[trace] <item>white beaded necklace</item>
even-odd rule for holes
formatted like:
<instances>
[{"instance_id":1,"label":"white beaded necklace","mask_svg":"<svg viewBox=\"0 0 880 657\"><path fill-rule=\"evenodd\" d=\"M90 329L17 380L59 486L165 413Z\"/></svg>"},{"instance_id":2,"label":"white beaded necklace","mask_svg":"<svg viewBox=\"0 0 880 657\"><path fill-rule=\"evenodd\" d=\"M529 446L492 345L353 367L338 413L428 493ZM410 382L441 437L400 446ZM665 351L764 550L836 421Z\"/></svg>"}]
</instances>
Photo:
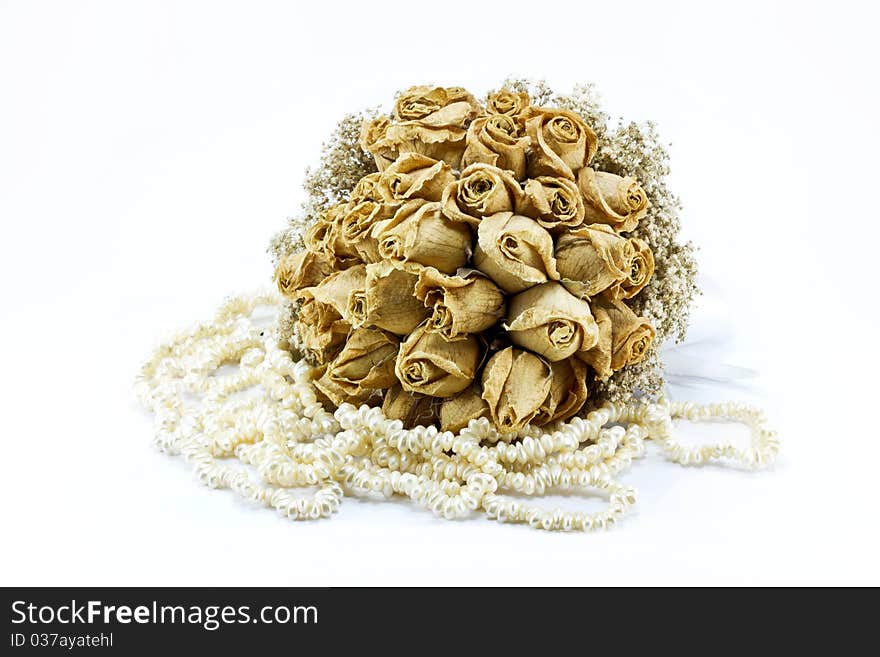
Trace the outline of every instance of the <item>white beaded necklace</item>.
<instances>
[{"instance_id":1,"label":"white beaded necklace","mask_svg":"<svg viewBox=\"0 0 880 657\"><path fill-rule=\"evenodd\" d=\"M636 492L613 478L645 453L645 439L655 440L670 460L688 466L726 457L753 469L771 464L780 446L760 411L738 404L656 403L609 404L544 433L545 428L528 427L516 438L498 433L485 418L476 420L456 435L430 427L403 428L401 421L385 419L380 409L344 404L331 414L318 402L307 363L293 361L251 318L258 306L278 307L282 299L274 292L230 298L218 311L214 319L179 334L158 348L138 377L138 391L144 404L155 413L156 443L166 453L184 455L203 483L215 488L229 488L294 520L325 518L337 511L345 491L355 494L404 495L448 520L481 510L497 521L520 523L547 530L590 530L610 527L635 504ZM751 445L744 449L725 443L688 448L676 441L671 428L674 417L696 422L716 419L742 422L751 429ZM540 497L550 489L586 488L602 489L608 493L607 508L597 514L552 510L502 497L505 491ZM238 364L237 373L223 376L217 372L223 364ZM245 469L219 461L232 458L255 469L256 477ZM318 488L309 498L291 491L305 487Z\"/></svg>"}]
</instances>

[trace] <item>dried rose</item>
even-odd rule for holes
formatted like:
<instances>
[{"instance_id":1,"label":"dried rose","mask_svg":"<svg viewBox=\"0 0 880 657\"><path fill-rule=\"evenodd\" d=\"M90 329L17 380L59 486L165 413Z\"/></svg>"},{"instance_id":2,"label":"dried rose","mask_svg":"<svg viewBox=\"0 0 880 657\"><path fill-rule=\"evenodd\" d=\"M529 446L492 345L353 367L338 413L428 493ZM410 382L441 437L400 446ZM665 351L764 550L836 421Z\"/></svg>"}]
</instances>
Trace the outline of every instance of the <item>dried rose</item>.
<instances>
[{"instance_id":1,"label":"dried rose","mask_svg":"<svg viewBox=\"0 0 880 657\"><path fill-rule=\"evenodd\" d=\"M507 293L516 293L548 280L559 280L559 275L553 253L553 240L549 233L532 219L508 212L501 212L482 219L478 226L477 245L473 259L474 266L486 274Z\"/></svg>"},{"instance_id":2,"label":"dried rose","mask_svg":"<svg viewBox=\"0 0 880 657\"><path fill-rule=\"evenodd\" d=\"M288 255L279 262L275 272L274 278L280 292L287 298L292 298L296 297L296 292L304 288L316 285L333 272L333 264L323 255L305 250Z\"/></svg>"},{"instance_id":3,"label":"dried rose","mask_svg":"<svg viewBox=\"0 0 880 657\"><path fill-rule=\"evenodd\" d=\"M525 92L517 92L504 88L489 94L486 103L486 113L493 114L506 115L512 117L516 117L530 106L530 100L529 95Z\"/></svg>"},{"instance_id":4,"label":"dried rose","mask_svg":"<svg viewBox=\"0 0 880 657\"><path fill-rule=\"evenodd\" d=\"M585 215L587 223L599 223L611 225L617 232L631 232L646 214L649 204L645 192L634 178L619 176L587 167L579 170L577 183L585 202Z\"/></svg>"},{"instance_id":5,"label":"dried rose","mask_svg":"<svg viewBox=\"0 0 880 657\"><path fill-rule=\"evenodd\" d=\"M340 316L352 324L352 319L349 313L350 299L354 292L365 290L366 282L366 265L360 264L345 270L333 273L318 285L307 289L317 301L332 306Z\"/></svg>"},{"instance_id":6,"label":"dried rose","mask_svg":"<svg viewBox=\"0 0 880 657\"><path fill-rule=\"evenodd\" d=\"M630 240L617 235L611 227L604 224L595 224L577 229L557 237L555 254L557 267L563 282L572 293L581 297L591 297L620 284L629 276L635 254L635 250Z\"/></svg>"},{"instance_id":7,"label":"dried rose","mask_svg":"<svg viewBox=\"0 0 880 657\"><path fill-rule=\"evenodd\" d=\"M598 297L591 306L598 326L598 340L592 348L578 352L577 356L593 368L598 379L606 379L614 372L625 366L640 362L646 356L655 336L655 332L649 320L638 316L621 301L611 301Z\"/></svg>"},{"instance_id":8,"label":"dried rose","mask_svg":"<svg viewBox=\"0 0 880 657\"><path fill-rule=\"evenodd\" d=\"M552 371L550 366L545 360L529 352L509 347L494 354L486 364L482 377L482 397L488 404L490 416L497 429L503 433L517 432L526 426L539 412L550 391L552 380Z\"/></svg>"},{"instance_id":9,"label":"dried rose","mask_svg":"<svg viewBox=\"0 0 880 657\"><path fill-rule=\"evenodd\" d=\"M353 250L364 263L378 262L379 258L377 241L371 234L372 229L376 224L393 216L394 210L384 204L366 200L350 207L341 219L338 240L341 239L347 250Z\"/></svg>"},{"instance_id":10,"label":"dried rose","mask_svg":"<svg viewBox=\"0 0 880 657\"><path fill-rule=\"evenodd\" d=\"M438 333L428 331L426 325L421 325L401 345L396 364L395 372L403 388L407 391L439 397L450 397L460 392L470 385L474 378L479 363L480 351L478 340L472 336L452 342L447 341Z\"/></svg>"},{"instance_id":11,"label":"dried rose","mask_svg":"<svg viewBox=\"0 0 880 657\"><path fill-rule=\"evenodd\" d=\"M509 116L502 114L494 114L476 119L470 124L466 139L467 144L462 157L462 167L477 163L489 164L511 172L516 180L523 180L526 176L526 155L531 142L530 138L524 135L518 123Z\"/></svg>"},{"instance_id":12,"label":"dried rose","mask_svg":"<svg viewBox=\"0 0 880 657\"><path fill-rule=\"evenodd\" d=\"M349 394L356 395L363 389L388 389L397 383L394 367L399 346L399 341L395 336L385 331L367 328L358 328L351 333L341 351L327 367L324 376Z\"/></svg>"},{"instance_id":13,"label":"dried rose","mask_svg":"<svg viewBox=\"0 0 880 657\"><path fill-rule=\"evenodd\" d=\"M394 111L396 117L402 121L422 120L429 124L442 125L449 125L447 114L458 114L456 105L460 103L467 105L470 110L475 112L478 108L478 104L472 95L460 87L452 87L448 88L424 86L414 86L402 93L396 101ZM437 117L442 114L442 118Z\"/></svg>"},{"instance_id":14,"label":"dried rose","mask_svg":"<svg viewBox=\"0 0 880 657\"><path fill-rule=\"evenodd\" d=\"M365 121L362 127L359 144L363 150L373 155L377 167L380 172L394 162L398 154L393 144L387 137L387 132L392 123L388 116L380 116L372 120Z\"/></svg>"},{"instance_id":15,"label":"dried rose","mask_svg":"<svg viewBox=\"0 0 880 657\"><path fill-rule=\"evenodd\" d=\"M412 428L419 425L426 426L433 425L438 419L440 400L428 396L406 391L399 384L385 392L382 408L383 413L387 419L397 419L401 421L404 428Z\"/></svg>"},{"instance_id":16,"label":"dried rose","mask_svg":"<svg viewBox=\"0 0 880 657\"><path fill-rule=\"evenodd\" d=\"M361 178L350 193L348 205L352 207L364 201L372 201L377 202L381 201L381 197L376 189L376 185L381 175L381 172L374 172Z\"/></svg>"},{"instance_id":17,"label":"dried rose","mask_svg":"<svg viewBox=\"0 0 880 657\"><path fill-rule=\"evenodd\" d=\"M583 200L576 185L573 181L563 178L542 176L526 182L521 202L517 209L518 213L535 219L543 227L555 233L565 229L576 228L583 223L585 212Z\"/></svg>"},{"instance_id":18,"label":"dried rose","mask_svg":"<svg viewBox=\"0 0 880 657\"><path fill-rule=\"evenodd\" d=\"M481 390L475 384L454 397L444 400L440 407L439 416L441 430L456 433L467 427L471 420L489 416L489 407L481 395Z\"/></svg>"},{"instance_id":19,"label":"dried rose","mask_svg":"<svg viewBox=\"0 0 880 657\"><path fill-rule=\"evenodd\" d=\"M360 258L353 244L347 241L342 234L342 221L347 213L347 204L340 203L324 212L319 217L309 228L304 237L304 242L307 250L313 253L323 255L332 263L335 269L344 269L360 262Z\"/></svg>"},{"instance_id":20,"label":"dried rose","mask_svg":"<svg viewBox=\"0 0 880 657\"><path fill-rule=\"evenodd\" d=\"M448 276L433 268L421 269L414 291L415 296L430 309L431 318L427 325L429 331L436 331L448 340L462 339L467 334L478 333L492 327L505 313L505 299L502 290L483 274L476 270L461 270L458 275Z\"/></svg>"},{"instance_id":21,"label":"dried rose","mask_svg":"<svg viewBox=\"0 0 880 657\"><path fill-rule=\"evenodd\" d=\"M366 280L362 310L353 308L353 314L357 315L359 311L363 314L355 319L356 324L375 326L399 335L407 335L429 316L430 312L420 300L414 296L414 289L419 278L418 274L403 270L388 261L384 261L366 266Z\"/></svg>"},{"instance_id":22,"label":"dried rose","mask_svg":"<svg viewBox=\"0 0 880 657\"><path fill-rule=\"evenodd\" d=\"M515 295L509 302L508 322L504 325L513 343L539 354L552 362L567 358L576 352L589 349L595 345L598 339L598 329L588 303L574 296L557 282L547 282Z\"/></svg>"},{"instance_id":23,"label":"dried rose","mask_svg":"<svg viewBox=\"0 0 880 657\"><path fill-rule=\"evenodd\" d=\"M404 153L396 161L382 172L377 184L377 189L384 203L399 205L410 199L422 199L430 201L440 201L445 187L456 180L448 164L417 153Z\"/></svg>"},{"instance_id":24,"label":"dried rose","mask_svg":"<svg viewBox=\"0 0 880 657\"><path fill-rule=\"evenodd\" d=\"M446 187L442 197L443 212L450 219L467 223L476 227L483 217L506 211L512 211L519 205L522 191L518 183L510 173L489 164L471 164L462 172L459 179Z\"/></svg>"},{"instance_id":25,"label":"dried rose","mask_svg":"<svg viewBox=\"0 0 880 657\"><path fill-rule=\"evenodd\" d=\"M472 235L468 226L449 219L443 215L440 203L412 200L404 204L391 219L375 226L373 235L378 239L380 256L400 264L414 264L434 267L445 273L453 273L467 262L472 252Z\"/></svg>"},{"instance_id":26,"label":"dried rose","mask_svg":"<svg viewBox=\"0 0 880 657\"><path fill-rule=\"evenodd\" d=\"M637 238L631 238L629 241L633 248L634 254L627 272L626 278L608 292L610 297L617 300L632 298L642 290L649 282L654 272L655 264L652 251L646 242Z\"/></svg>"},{"instance_id":27,"label":"dried rose","mask_svg":"<svg viewBox=\"0 0 880 657\"><path fill-rule=\"evenodd\" d=\"M589 165L597 150L598 143L596 134L576 113L567 110L535 108L531 107L526 115L526 133L531 139L531 150L528 162L528 177L535 178L542 176L563 177L573 180L578 170Z\"/></svg>"},{"instance_id":28,"label":"dried rose","mask_svg":"<svg viewBox=\"0 0 880 657\"><path fill-rule=\"evenodd\" d=\"M587 365L577 358L570 358L565 360L550 363L552 378L549 392L532 422L538 427L551 422L567 420L576 414L584 405L588 396L588 391L586 381Z\"/></svg>"},{"instance_id":29,"label":"dried rose","mask_svg":"<svg viewBox=\"0 0 880 657\"><path fill-rule=\"evenodd\" d=\"M316 300L312 293L317 288L311 287L300 291L298 297L297 315L294 324L294 332L302 349L312 362L319 364L326 363L336 355L342 347L351 329L351 325L343 319L340 313L331 305Z\"/></svg>"}]
</instances>

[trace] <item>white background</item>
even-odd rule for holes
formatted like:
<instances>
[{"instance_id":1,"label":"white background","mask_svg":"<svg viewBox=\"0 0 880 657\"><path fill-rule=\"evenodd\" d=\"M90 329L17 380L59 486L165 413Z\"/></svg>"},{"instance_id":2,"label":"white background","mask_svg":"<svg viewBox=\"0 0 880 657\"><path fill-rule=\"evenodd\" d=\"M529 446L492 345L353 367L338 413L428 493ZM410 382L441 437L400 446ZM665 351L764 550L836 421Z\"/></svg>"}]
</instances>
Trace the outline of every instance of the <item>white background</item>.
<instances>
[{"instance_id":1,"label":"white background","mask_svg":"<svg viewBox=\"0 0 880 657\"><path fill-rule=\"evenodd\" d=\"M457 2L289 3L151 2L0 2L0 343L3 539L0 543L0 584L186 585L427 584L880 584L878 565L877 297L877 11L864 2L714 3ZM579 81L595 81L611 114L656 121L673 148L673 184L685 202L685 232L698 243L706 293L694 318L694 336L716 345L701 358L757 369L761 375L746 387L706 386L676 389L678 398L750 399L765 406L784 442L776 469L755 475L719 467L683 470L652 451L622 478L641 491L637 511L609 534L547 534L483 519L445 522L404 502L379 503L347 499L333 520L298 524L197 484L182 462L159 454L151 444L151 420L132 397L131 381L154 344L173 330L208 316L225 295L266 285L271 274L266 242L299 207L303 169L317 158L321 141L346 111L389 102L395 90L418 83L460 84L481 95L509 74L545 78L560 91ZM568 498L566 507L598 508L597 500Z\"/></svg>"}]
</instances>

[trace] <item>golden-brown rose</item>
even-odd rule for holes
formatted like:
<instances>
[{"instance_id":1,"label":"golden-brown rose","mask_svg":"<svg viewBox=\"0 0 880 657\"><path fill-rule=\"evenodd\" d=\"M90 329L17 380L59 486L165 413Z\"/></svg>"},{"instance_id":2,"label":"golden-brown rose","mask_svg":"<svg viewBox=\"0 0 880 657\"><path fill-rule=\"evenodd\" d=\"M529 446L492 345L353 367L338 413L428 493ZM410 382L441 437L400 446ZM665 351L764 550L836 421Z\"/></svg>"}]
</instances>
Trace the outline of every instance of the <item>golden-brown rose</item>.
<instances>
[{"instance_id":1,"label":"golden-brown rose","mask_svg":"<svg viewBox=\"0 0 880 657\"><path fill-rule=\"evenodd\" d=\"M454 397L444 400L440 408L439 415L441 430L456 433L468 426L471 420L489 416L489 407L482 397L480 388L475 384Z\"/></svg>"},{"instance_id":2,"label":"golden-brown rose","mask_svg":"<svg viewBox=\"0 0 880 657\"><path fill-rule=\"evenodd\" d=\"M478 227L477 244L473 259L474 266L486 274L507 293L516 293L548 280L558 280L559 276L553 254L553 240L549 233L532 219L508 212L502 212L483 218Z\"/></svg>"},{"instance_id":3,"label":"golden-brown rose","mask_svg":"<svg viewBox=\"0 0 880 657\"><path fill-rule=\"evenodd\" d=\"M440 400L429 396L405 391L399 384L385 392L382 408L385 418L401 420L404 428L408 429L419 425L428 426L435 424L439 417Z\"/></svg>"},{"instance_id":4,"label":"golden-brown rose","mask_svg":"<svg viewBox=\"0 0 880 657\"><path fill-rule=\"evenodd\" d=\"M561 235L557 238L555 254L558 270L563 282L572 293L581 297L592 297L619 284L628 278L635 254L635 250L631 241L616 234L610 226L603 224L592 224Z\"/></svg>"},{"instance_id":5,"label":"golden-brown rose","mask_svg":"<svg viewBox=\"0 0 880 657\"><path fill-rule=\"evenodd\" d=\"M399 335L407 335L429 316L430 312L420 300L414 296L414 289L419 278L419 274L401 269L391 262L384 261L366 266L366 280L362 316L355 320L356 324L370 325L378 327ZM354 314L358 315L358 310L354 308Z\"/></svg>"},{"instance_id":6,"label":"golden-brown rose","mask_svg":"<svg viewBox=\"0 0 880 657\"><path fill-rule=\"evenodd\" d=\"M461 172L460 178L445 188L442 198L443 212L450 219L467 223L476 227L483 217L506 211L514 211L519 204L522 191L518 183L510 173L492 165L478 163L469 166Z\"/></svg>"},{"instance_id":7,"label":"golden-brown rose","mask_svg":"<svg viewBox=\"0 0 880 657\"><path fill-rule=\"evenodd\" d=\"M375 226L373 235L378 239L380 256L399 264L431 266L445 273L453 273L460 267L464 266L472 253L472 237L470 229L467 225L449 219L443 215L441 203L412 200L404 204L391 219Z\"/></svg>"},{"instance_id":8,"label":"golden-brown rose","mask_svg":"<svg viewBox=\"0 0 880 657\"><path fill-rule=\"evenodd\" d=\"M298 297L297 318L294 324L294 331L298 342L304 352L313 363L320 364L326 363L338 353L351 329L350 325L333 306L316 300L312 293L317 288L311 287L300 291Z\"/></svg>"},{"instance_id":9,"label":"golden-brown rose","mask_svg":"<svg viewBox=\"0 0 880 657\"><path fill-rule=\"evenodd\" d=\"M367 328L358 328L351 333L341 351L328 365L324 375L337 386L351 395L356 395L363 389L387 389L398 383L394 371L399 342L395 336L385 331Z\"/></svg>"},{"instance_id":10,"label":"golden-brown rose","mask_svg":"<svg viewBox=\"0 0 880 657\"><path fill-rule=\"evenodd\" d=\"M588 390L586 381L587 365L578 358L571 358L561 361L550 363L552 378L549 392L532 422L537 426L541 426L551 422L567 420L576 414L584 405L588 396Z\"/></svg>"},{"instance_id":11,"label":"golden-brown rose","mask_svg":"<svg viewBox=\"0 0 880 657\"><path fill-rule=\"evenodd\" d=\"M518 213L535 219L543 227L554 233L580 226L584 222L585 210L583 200L577 186L573 181L563 178L542 176L526 182L520 204L517 209Z\"/></svg>"},{"instance_id":12,"label":"golden-brown rose","mask_svg":"<svg viewBox=\"0 0 880 657\"><path fill-rule=\"evenodd\" d=\"M631 232L646 214L649 204L645 192L634 178L618 176L614 174L595 170L588 167L580 170L578 174L578 185L585 202L585 217L587 223L599 223L611 225L617 232Z\"/></svg>"},{"instance_id":13,"label":"golden-brown rose","mask_svg":"<svg viewBox=\"0 0 880 657\"><path fill-rule=\"evenodd\" d=\"M413 332L401 345L396 364L395 372L403 388L410 392L430 395L436 397L451 397L468 387L473 380L479 363L480 351L478 340L472 336L452 342L447 341L438 333L427 331L426 325L422 325Z\"/></svg>"},{"instance_id":14,"label":"golden-brown rose","mask_svg":"<svg viewBox=\"0 0 880 657\"><path fill-rule=\"evenodd\" d=\"M420 120L432 125L449 125L449 115L459 116L457 104L461 103L467 106L470 112L476 112L479 107L474 97L461 87L452 87L448 88L424 86L414 86L403 92L396 101L394 110L396 117L402 121L409 121Z\"/></svg>"},{"instance_id":15,"label":"golden-brown rose","mask_svg":"<svg viewBox=\"0 0 880 657\"><path fill-rule=\"evenodd\" d=\"M365 121L362 127L359 143L362 149L372 155L377 167L380 172L389 166L397 158L398 154L393 144L388 138L387 133L391 123L388 116L380 116L372 120Z\"/></svg>"},{"instance_id":16,"label":"golden-brown rose","mask_svg":"<svg viewBox=\"0 0 880 657\"><path fill-rule=\"evenodd\" d=\"M552 371L550 365L543 359L529 352L509 347L494 354L486 364L482 377L482 397L487 402L491 419L499 431L505 433L517 432L523 428L537 415L550 391L552 380Z\"/></svg>"},{"instance_id":17,"label":"golden-brown rose","mask_svg":"<svg viewBox=\"0 0 880 657\"><path fill-rule=\"evenodd\" d=\"M647 355L656 334L648 318L638 316L621 301L610 301L598 296L591 307L599 329L599 336L597 342L591 349L578 352L577 356L593 368L598 379L606 379L614 372L625 366L640 362Z\"/></svg>"},{"instance_id":18,"label":"golden-brown rose","mask_svg":"<svg viewBox=\"0 0 880 657\"><path fill-rule=\"evenodd\" d=\"M350 300L354 292L365 291L366 281L366 267L362 263L348 269L333 273L318 285L307 289L314 298L321 303L326 304L334 308L338 314L348 322L352 324L352 318L349 313Z\"/></svg>"},{"instance_id":19,"label":"golden-brown rose","mask_svg":"<svg viewBox=\"0 0 880 657\"><path fill-rule=\"evenodd\" d=\"M377 202L381 201L381 197L376 189L376 185L381 175L381 172L374 172L361 178L350 193L348 203L349 207L353 207L358 204L364 201L372 201Z\"/></svg>"},{"instance_id":20,"label":"golden-brown rose","mask_svg":"<svg viewBox=\"0 0 880 657\"><path fill-rule=\"evenodd\" d=\"M596 134L576 113L567 110L536 108L532 107L526 115L526 133L531 139L531 150L528 160L528 176L533 179L541 176L562 177L574 180L578 170L589 165L597 151L598 143Z\"/></svg>"},{"instance_id":21,"label":"golden-brown rose","mask_svg":"<svg viewBox=\"0 0 880 657\"><path fill-rule=\"evenodd\" d=\"M429 331L439 332L449 341L460 339L469 334L482 332L495 324L505 313L505 299L502 290L483 274L476 270L461 270L457 276L448 276L433 268L426 268L420 271L414 291L415 296L430 308L431 318L427 325Z\"/></svg>"},{"instance_id":22,"label":"golden-brown rose","mask_svg":"<svg viewBox=\"0 0 880 657\"><path fill-rule=\"evenodd\" d=\"M599 332L588 303L574 296L559 283L548 282L529 289L516 295L509 302L509 318L505 328L514 344L530 350L553 362L567 358L577 352L592 348L598 340Z\"/></svg>"},{"instance_id":23,"label":"golden-brown rose","mask_svg":"<svg viewBox=\"0 0 880 657\"><path fill-rule=\"evenodd\" d=\"M646 242L637 238L631 238L629 241L633 248L634 254L627 272L626 278L620 282L618 286L609 291L612 298L617 299L630 299L640 292L649 282L654 272L655 264L652 251Z\"/></svg>"},{"instance_id":24,"label":"golden-brown rose","mask_svg":"<svg viewBox=\"0 0 880 657\"><path fill-rule=\"evenodd\" d=\"M323 255L333 264L334 269L344 269L360 263L360 258L354 244L345 239L342 233L342 221L349 211L346 203L340 203L323 212L309 228L304 236L304 243L307 250L313 253Z\"/></svg>"},{"instance_id":25,"label":"golden-brown rose","mask_svg":"<svg viewBox=\"0 0 880 657\"><path fill-rule=\"evenodd\" d=\"M518 116L530 106L530 99L528 93L524 92L516 92L506 88L488 94L485 111L490 114L506 115L512 117Z\"/></svg>"},{"instance_id":26,"label":"golden-brown rose","mask_svg":"<svg viewBox=\"0 0 880 657\"><path fill-rule=\"evenodd\" d=\"M410 199L423 199L429 201L440 201L444 190L455 178L448 164L417 153L404 153L395 162L383 171L377 184L377 190L385 203L399 205Z\"/></svg>"},{"instance_id":27,"label":"golden-brown rose","mask_svg":"<svg viewBox=\"0 0 880 657\"><path fill-rule=\"evenodd\" d=\"M531 142L530 138L523 134L521 127L513 118L504 114L495 114L475 119L469 126L466 139L466 146L462 158L462 167L477 163L484 163L510 171L516 180L523 180L526 176L526 155Z\"/></svg>"},{"instance_id":28,"label":"golden-brown rose","mask_svg":"<svg viewBox=\"0 0 880 657\"><path fill-rule=\"evenodd\" d=\"M362 262L369 263L379 261L378 248L378 242L371 234L372 229L376 224L393 216L394 210L386 205L369 200L365 200L353 206L350 204L340 223L339 234L343 244L353 249Z\"/></svg>"},{"instance_id":29,"label":"golden-brown rose","mask_svg":"<svg viewBox=\"0 0 880 657\"><path fill-rule=\"evenodd\" d=\"M316 285L333 272L333 264L322 254L317 254L304 250L289 255L282 259L277 266L274 277L277 286L282 295L291 299L296 296L296 292L304 288Z\"/></svg>"}]
</instances>

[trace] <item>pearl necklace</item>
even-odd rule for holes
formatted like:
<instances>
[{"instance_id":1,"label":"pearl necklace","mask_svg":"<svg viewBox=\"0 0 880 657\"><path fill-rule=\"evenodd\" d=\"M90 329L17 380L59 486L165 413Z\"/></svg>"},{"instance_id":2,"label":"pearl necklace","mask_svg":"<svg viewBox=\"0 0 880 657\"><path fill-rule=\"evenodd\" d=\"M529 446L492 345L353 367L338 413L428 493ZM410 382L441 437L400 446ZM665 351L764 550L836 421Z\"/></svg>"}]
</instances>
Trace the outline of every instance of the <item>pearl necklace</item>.
<instances>
[{"instance_id":1,"label":"pearl necklace","mask_svg":"<svg viewBox=\"0 0 880 657\"><path fill-rule=\"evenodd\" d=\"M293 520L325 518L337 511L345 493L357 495L405 496L445 519L455 519L480 511L501 522L525 523L537 529L582 531L609 528L636 503L636 491L613 478L646 452L646 439L656 442L670 460L687 466L725 458L755 469L773 463L780 444L759 410L739 404L698 405L688 402L607 404L585 415L557 425L555 429L528 427L515 436L498 433L486 418L474 420L456 435L430 426L405 430L399 420L386 419L379 408L344 404L331 414L319 402L311 381L311 368L278 346L270 331L262 331L251 316L258 307L278 307L282 299L273 292L229 298L212 320L175 335L158 348L139 374L137 386L142 402L155 413L155 444L166 453L185 457L204 484L214 488L228 488ZM751 429L751 445L743 450L728 442L687 448L673 436L673 419L693 421L723 420L741 422ZM607 508L594 514L549 509L504 497L504 492L539 497L551 489L599 489L607 495ZM234 374L220 374L220 366L237 364Z\"/></svg>"}]
</instances>

